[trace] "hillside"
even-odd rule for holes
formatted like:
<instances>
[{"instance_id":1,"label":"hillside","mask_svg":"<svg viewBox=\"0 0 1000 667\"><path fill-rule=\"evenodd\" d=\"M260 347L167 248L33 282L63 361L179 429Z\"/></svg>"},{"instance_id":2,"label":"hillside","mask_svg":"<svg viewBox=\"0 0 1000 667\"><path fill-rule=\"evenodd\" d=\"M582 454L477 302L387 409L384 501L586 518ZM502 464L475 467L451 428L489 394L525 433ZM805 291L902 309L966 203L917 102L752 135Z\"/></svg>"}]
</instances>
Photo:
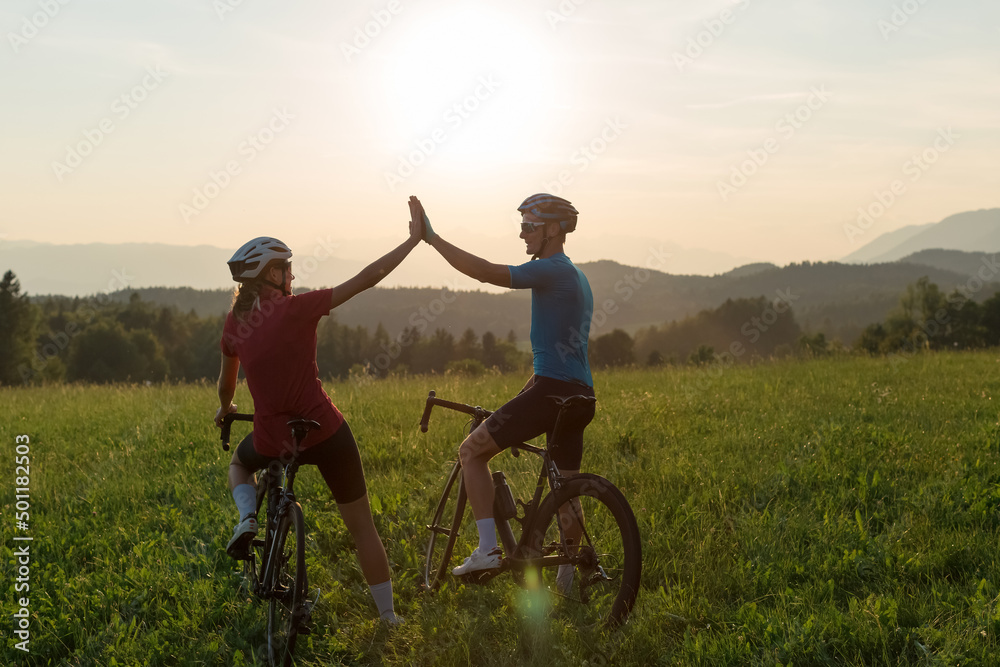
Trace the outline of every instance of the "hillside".
<instances>
[{"instance_id":1,"label":"hillside","mask_svg":"<svg viewBox=\"0 0 1000 667\"><path fill-rule=\"evenodd\" d=\"M746 274L739 270L718 276L677 276L606 261L580 264L594 289L595 315L592 335L601 335L619 327L633 333L639 328L681 319L705 309L716 308L728 298L780 297L790 301L797 320L805 331L821 331L829 337L851 343L869 323L882 320L908 285L925 275L947 293L968 282L969 272L961 268L974 260L968 258L953 263L952 268L909 262L857 265L834 263L805 263L779 267L762 267ZM349 326L363 326L372 331L381 323L392 336L409 326L420 326L432 331L440 326L459 336L468 327L481 334L487 330L504 337L512 329L520 341L527 340L529 332L530 294L524 291L512 291L499 294L474 291L452 291L440 288L375 288L357 296L334 312L338 321ZM146 300L205 315L225 313L231 303L232 291L154 288L135 290ZM1000 276L973 295L978 301L987 298L1000 288ZM132 291L119 291L110 297L125 301Z\"/></svg>"},{"instance_id":2,"label":"hillside","mask_svg":"<svg viewBox=\"0 0 1000 667\"><path fill-rule=\"evenodd\" d=\"M900 260L901 263L908 263L929 266L967 276L973 276L984 270L983 275L988 275L988 272L995 272L994 258L1000 253L970 252L955 250L930 249L914 253Z\"/></svg>"}]
</instances>

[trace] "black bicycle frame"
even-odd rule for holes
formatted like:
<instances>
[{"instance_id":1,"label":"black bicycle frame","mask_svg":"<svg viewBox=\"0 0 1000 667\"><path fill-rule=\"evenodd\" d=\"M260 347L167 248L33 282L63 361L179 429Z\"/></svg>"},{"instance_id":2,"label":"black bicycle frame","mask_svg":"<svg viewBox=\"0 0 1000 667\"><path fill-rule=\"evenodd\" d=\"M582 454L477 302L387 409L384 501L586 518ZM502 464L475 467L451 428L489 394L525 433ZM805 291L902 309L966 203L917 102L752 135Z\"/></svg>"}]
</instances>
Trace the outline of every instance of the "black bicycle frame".
<instances>
[{"instance_id":1,"label":"black bicycle frame","mask_svg":"<svg viewBox=\"0 0 1000 667\"><path fill-rule=\"evenodd\" d=\"M512 556L503 559L500 572L512 569L522 569L526 567L543 564L552 566L570 563L569 557L564 556L524 555L524 551L538 517L536 515L546 488L546 481L551 492L556 494L562 487L563 477L551 459L547 448L536 447L525 443L510 445L511 454L518 458L522 450L542 457L543 463L532 498L528 503L520 502L525 509L524 519L514 517L521 525L521 535L519 540L514 539L513 532L507 520L497 522L496 527L505 551ZM479 426L493 413L478 406L472 406L436 398L436 393L432 389L429 393L420 425L422 432L427 432L430 414L434 405L469 414L473 417L470 432ZM561 407L558 413L551 440L556 443L564 411ZM563 528L560 524L559 530L562 535Z\"/></svg>"},{"instance_id":2,"label":"black bicycle frame","mask_svg":"<svg viewBox=\"0 0 1000 667\"><path fill-rule=\"evenodd\" d=\"M294 480L299 466L297 457L281 466L280 472L269 467L263 474L269 477L265 533L265 562L260 564L263 569L262 575L256 583L258 590L253 591L265 600L273 594L265 582L270 582L276 561L276 551L279 547L276 540L272 539L276 532L281 519L287 514L288 507L297 502L293 489ZM230 449L230 434L232 421L253 421L253 415L234 413L224 416L220 438L226 451ZM298 451L298 443L302 441L306 431L300 427L292 426L293 451Z\"/></svg>"}]
</instances>

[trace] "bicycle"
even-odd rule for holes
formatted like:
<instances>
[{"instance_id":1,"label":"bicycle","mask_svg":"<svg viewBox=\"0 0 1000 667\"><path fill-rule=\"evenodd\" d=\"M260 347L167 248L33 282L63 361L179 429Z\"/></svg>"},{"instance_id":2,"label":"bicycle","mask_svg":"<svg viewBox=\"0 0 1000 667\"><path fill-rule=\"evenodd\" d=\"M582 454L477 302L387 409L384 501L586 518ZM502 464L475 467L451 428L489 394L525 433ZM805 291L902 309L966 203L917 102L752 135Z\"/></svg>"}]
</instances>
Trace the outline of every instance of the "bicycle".
<instances>
[{"instance_id":1,"label":"bicycle","mask_svg":"<svg viewBox=\"0 0 1000 667\"><path fill-rule=\"evenodd\" d=\"M621 491L603 477L585 473L564 479L550 458L549 449L521 443L509 448L514 458L526 451L543 459L532 499L527 503L514 498L503 471L492 472L495 490L494 515L497 531L506 555L497 569L472 573L461 578L468 583L484 583L504 572L510 572L519 585L536 590L546 590L558 597L572 602L583 625L599 625L611 630L625 621L636 600L641 574L641 540L633 511ZM428 591L439 588L450 572L452 555L459 540L470 554L474 544L474 531L463 527L466 499L460 459L453 466L431 521L423 583ZM470 433L493 413L480 407L438 399L434 391L429 392L420 426L426 433L432 408L437 406L471 415ZM586 396L552 397L560 406L551 442L558 443L560 423L577 407L596 399ZM558 575L560 565L572 565L574 585ZM515 538L511 521L521 524L520 538Z\"/></svg>"},{"instance_id":2,"label":"bicycle","mask_svg":"<svg viewBox=\"0 0 1000 667\"><path fill-rule=\"evenodd\" d=\"M287 461L275 462L264 471L258 480L256 510L258 516L266 497L267 506L264 538L254 538L243 560L244 576L250 590L256 597L268 603L267 642L267 657L269 665L290 667L298 636L310 634L309 620L315 600L309 601L307 594L307 576L305 562L305 528L303 511L292 490L299 464L297 458L293 456ZM305 419L294 419L287 422L292 434L293 452L311 429L319 428L319 423ZM221 437L224 451L229 449L230 429L233 421L252 421L254 415L231 413L224 417Z\"/></svg>"}]
</instances>

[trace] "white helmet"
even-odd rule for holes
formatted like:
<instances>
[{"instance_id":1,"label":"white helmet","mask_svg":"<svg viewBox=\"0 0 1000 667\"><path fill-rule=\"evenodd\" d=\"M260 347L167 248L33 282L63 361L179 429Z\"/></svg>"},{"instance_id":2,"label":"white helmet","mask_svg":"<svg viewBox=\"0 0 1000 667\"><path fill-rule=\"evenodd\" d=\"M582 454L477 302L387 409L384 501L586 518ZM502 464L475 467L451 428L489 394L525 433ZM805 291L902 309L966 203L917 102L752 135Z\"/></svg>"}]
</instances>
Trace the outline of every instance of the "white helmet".
<instances>
[{"instance_id":1,"label":"white helmet","mask_svg":"<svg viewBox=\"0 0 1000 667\"><path fill-rule=\"evenodd\" d=\"M292 252L283 242L272 237L258 237L248 242L238 249L231 259L227 262L235 282L244 282L258 277L269 262L276 259L286 260L292 257Z\"/></svg>"}]
</instances>

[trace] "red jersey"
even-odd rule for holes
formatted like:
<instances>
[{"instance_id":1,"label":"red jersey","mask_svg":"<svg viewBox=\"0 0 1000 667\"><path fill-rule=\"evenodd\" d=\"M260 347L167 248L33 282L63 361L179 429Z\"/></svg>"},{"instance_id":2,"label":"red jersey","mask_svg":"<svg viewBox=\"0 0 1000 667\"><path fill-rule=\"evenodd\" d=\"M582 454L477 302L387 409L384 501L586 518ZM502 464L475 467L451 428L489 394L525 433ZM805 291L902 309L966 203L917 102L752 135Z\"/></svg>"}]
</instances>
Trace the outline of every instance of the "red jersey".
<instances>
[{"instance_id":1,"label":"red jersey","mask_svg":"<svg viewBox=\"0 0 1000 667\"><path fill-rule=\"evenodd\" d=\"M221 345L222 353L227 356L238 357L243 367L255 408L253 428L255 450L262 455L280 457L282 453L291 451L291 436L287 421L299 417L318 421L322 428L311 431L300 447L304 449L324 441L337 431L344 419L322 387L316 362L317 326L320 318L331 311L331 289L319 290L295 296L284 296L276 291L264 288L258 307L253 308L241 322L230 311L225 323Z\"/></svg>"}]
</instances>

